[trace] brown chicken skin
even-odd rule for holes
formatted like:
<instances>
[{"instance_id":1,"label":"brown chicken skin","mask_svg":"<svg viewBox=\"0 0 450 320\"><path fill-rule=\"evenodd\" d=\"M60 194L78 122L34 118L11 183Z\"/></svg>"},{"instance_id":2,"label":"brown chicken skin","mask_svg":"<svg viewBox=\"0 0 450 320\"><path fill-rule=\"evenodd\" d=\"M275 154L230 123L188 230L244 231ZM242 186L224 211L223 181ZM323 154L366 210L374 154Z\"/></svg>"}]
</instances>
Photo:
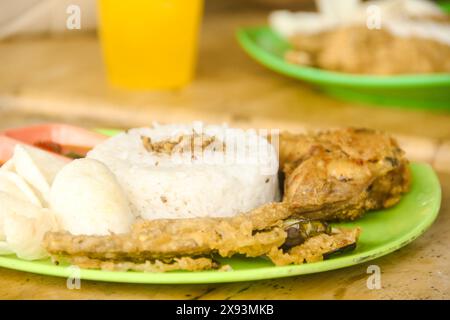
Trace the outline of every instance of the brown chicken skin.
<instances>
[{"instance_id":1,"label":"brown chicken skin","mask_svg":"<svg viewBox=\"0 0 450 320\"><path fill-rule=\"evenodd\" d=\"M280 166L285 175L284 192L284 202L289 203L296 216L301 216L309 219L332 220L353 220L359 217L366 211L391 207L399 201L402 194L409 190L410 182L410 173L407 159L395 140L386 134L371 130L350 128L307 135L294 135L286 132L280 135Z\"/></svg>"}]
</instances>

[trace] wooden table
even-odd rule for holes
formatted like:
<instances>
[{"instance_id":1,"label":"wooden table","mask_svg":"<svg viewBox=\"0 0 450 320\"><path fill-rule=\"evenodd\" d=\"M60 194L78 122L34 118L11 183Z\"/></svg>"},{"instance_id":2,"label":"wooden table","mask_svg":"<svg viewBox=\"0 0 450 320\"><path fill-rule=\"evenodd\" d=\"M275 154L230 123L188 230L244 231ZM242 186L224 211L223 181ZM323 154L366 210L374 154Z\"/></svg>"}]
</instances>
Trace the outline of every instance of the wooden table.
<instances>
[{"instance_id":1,"label":"wooden table","mask_svg":"<svg viewBox=\"0 0 450 320\"><path fill-rule=\"evenodd\" d=\"M66 289L66 279L43 276L0 268L0 298L9 299L209 299L395 299L403 298L437 299L450 299L450 180L448 155L450 136L450 114L424 111L386 108L354 104L333 100L307 85L278 75L263 68L247 57L238 46L234 38L234 32L238 26L264 24L268 9L232 1L209 0L207 7L202 32L197 77L190 86L182 90L167 92L128 92L112 88L106 84L99 45L94 34L75 33L67 37L46 37L14 39L0 43L0 128L46 122L60 121L90 127L129 127L145 125L153 121L170 122L190 121L199 119L209 122L227 122L235 126L276 128L294 130L321 127L350 126L365 126L385 130L399 136L411 157L433 162L438 170L443 192L442 208L438 219L424 235L403 249L371 262L340 270L276 280L212 285L148 285L120 284L82 281L80 290ZM372 264L380 266L382 273L382 290L369 290L365 284L368 278L367 267Z\"/></svg>"}]
</instances>

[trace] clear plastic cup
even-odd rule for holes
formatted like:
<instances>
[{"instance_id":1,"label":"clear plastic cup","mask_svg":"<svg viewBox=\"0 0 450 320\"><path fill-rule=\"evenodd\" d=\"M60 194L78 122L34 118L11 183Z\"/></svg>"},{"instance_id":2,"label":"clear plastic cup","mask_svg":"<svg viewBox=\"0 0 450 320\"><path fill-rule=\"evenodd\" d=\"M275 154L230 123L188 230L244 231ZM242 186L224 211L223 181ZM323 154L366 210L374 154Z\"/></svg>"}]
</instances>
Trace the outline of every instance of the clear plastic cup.
<instances>
[{"instance_id":1,"label":"clear plastic cup","mask_svg":"<svg viewBox=\"0 0 450 320\"><path fill-rule=\"evenodd\" d=\"M199 28L203 6L203 0L98 0L99 8L99 31L109 81L114 85L131 89L168 89L181 87L189 83L193 78L196 61Z\"/></svg>"}]
</instances>

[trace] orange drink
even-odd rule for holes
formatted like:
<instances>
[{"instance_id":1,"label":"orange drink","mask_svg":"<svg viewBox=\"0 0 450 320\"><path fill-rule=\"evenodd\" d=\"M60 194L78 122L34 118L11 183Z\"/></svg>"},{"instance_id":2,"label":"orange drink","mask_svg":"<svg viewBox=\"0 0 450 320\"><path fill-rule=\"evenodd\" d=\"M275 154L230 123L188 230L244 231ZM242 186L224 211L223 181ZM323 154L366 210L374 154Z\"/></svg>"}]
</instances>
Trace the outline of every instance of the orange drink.
<instances>
[{"instance_id":1,"label":"orange drink","mask_svg":"<svg viewBox=\"0 0 450 320\"><path fill-rule=\"evenodd\" d=\"M204 0L99 0L100 37L102 44L105 62L109 80L114 85L134 89L164 89L177 88L189 83L193 76L196 58L198 32Z\"/></svg>"}]
</instances>

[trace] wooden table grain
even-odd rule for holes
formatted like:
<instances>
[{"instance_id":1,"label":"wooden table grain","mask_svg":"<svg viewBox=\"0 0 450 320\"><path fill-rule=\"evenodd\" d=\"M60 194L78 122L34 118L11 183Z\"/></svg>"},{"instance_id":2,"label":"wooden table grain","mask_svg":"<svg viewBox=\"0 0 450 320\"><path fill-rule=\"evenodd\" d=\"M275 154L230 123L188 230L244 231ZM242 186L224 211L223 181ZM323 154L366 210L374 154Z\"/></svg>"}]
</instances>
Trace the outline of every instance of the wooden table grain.
<instances>
[{"instance_id":1,"label":"wooden table grain","mask_svg":"<svg viewBox=\"0 0 450 320\"><path fill-rule=\"evenodd\" d=\"M237 27L264 24L269 9L236 1L208 0L202 31L197 76L191 85L181 90L166 92L129 92L108 86L105 78L99 45L95 35L74 32L67 37L40 37L13 39L0 43L0 129L44 122L65 122L88 127L111 127L124 128L146 125L153 121L172 122L199 120L216 123L227 122L235 126L275 128L297 130L308 128L346 126L362 126L385 130L400 137L413 158L432 162L438 170L443 192L442 206L438 219L424 235L406 247L386 256L370 262L339 270L282 279L224 284L196 285L148 285L107 283L82 280L80 289L69 290L66 285L66 279L39 275L0 268L0 299L402 299L450 299L450 177L449 170L450 113L394 108L385 108L339 101L323 95L315 89L303 83L277 75L261 67L244 54L233 37ZM366 284L369 275L366 268L373 263L381 268L382 289L369 290Z\"/></svg>"}]
</instances>

